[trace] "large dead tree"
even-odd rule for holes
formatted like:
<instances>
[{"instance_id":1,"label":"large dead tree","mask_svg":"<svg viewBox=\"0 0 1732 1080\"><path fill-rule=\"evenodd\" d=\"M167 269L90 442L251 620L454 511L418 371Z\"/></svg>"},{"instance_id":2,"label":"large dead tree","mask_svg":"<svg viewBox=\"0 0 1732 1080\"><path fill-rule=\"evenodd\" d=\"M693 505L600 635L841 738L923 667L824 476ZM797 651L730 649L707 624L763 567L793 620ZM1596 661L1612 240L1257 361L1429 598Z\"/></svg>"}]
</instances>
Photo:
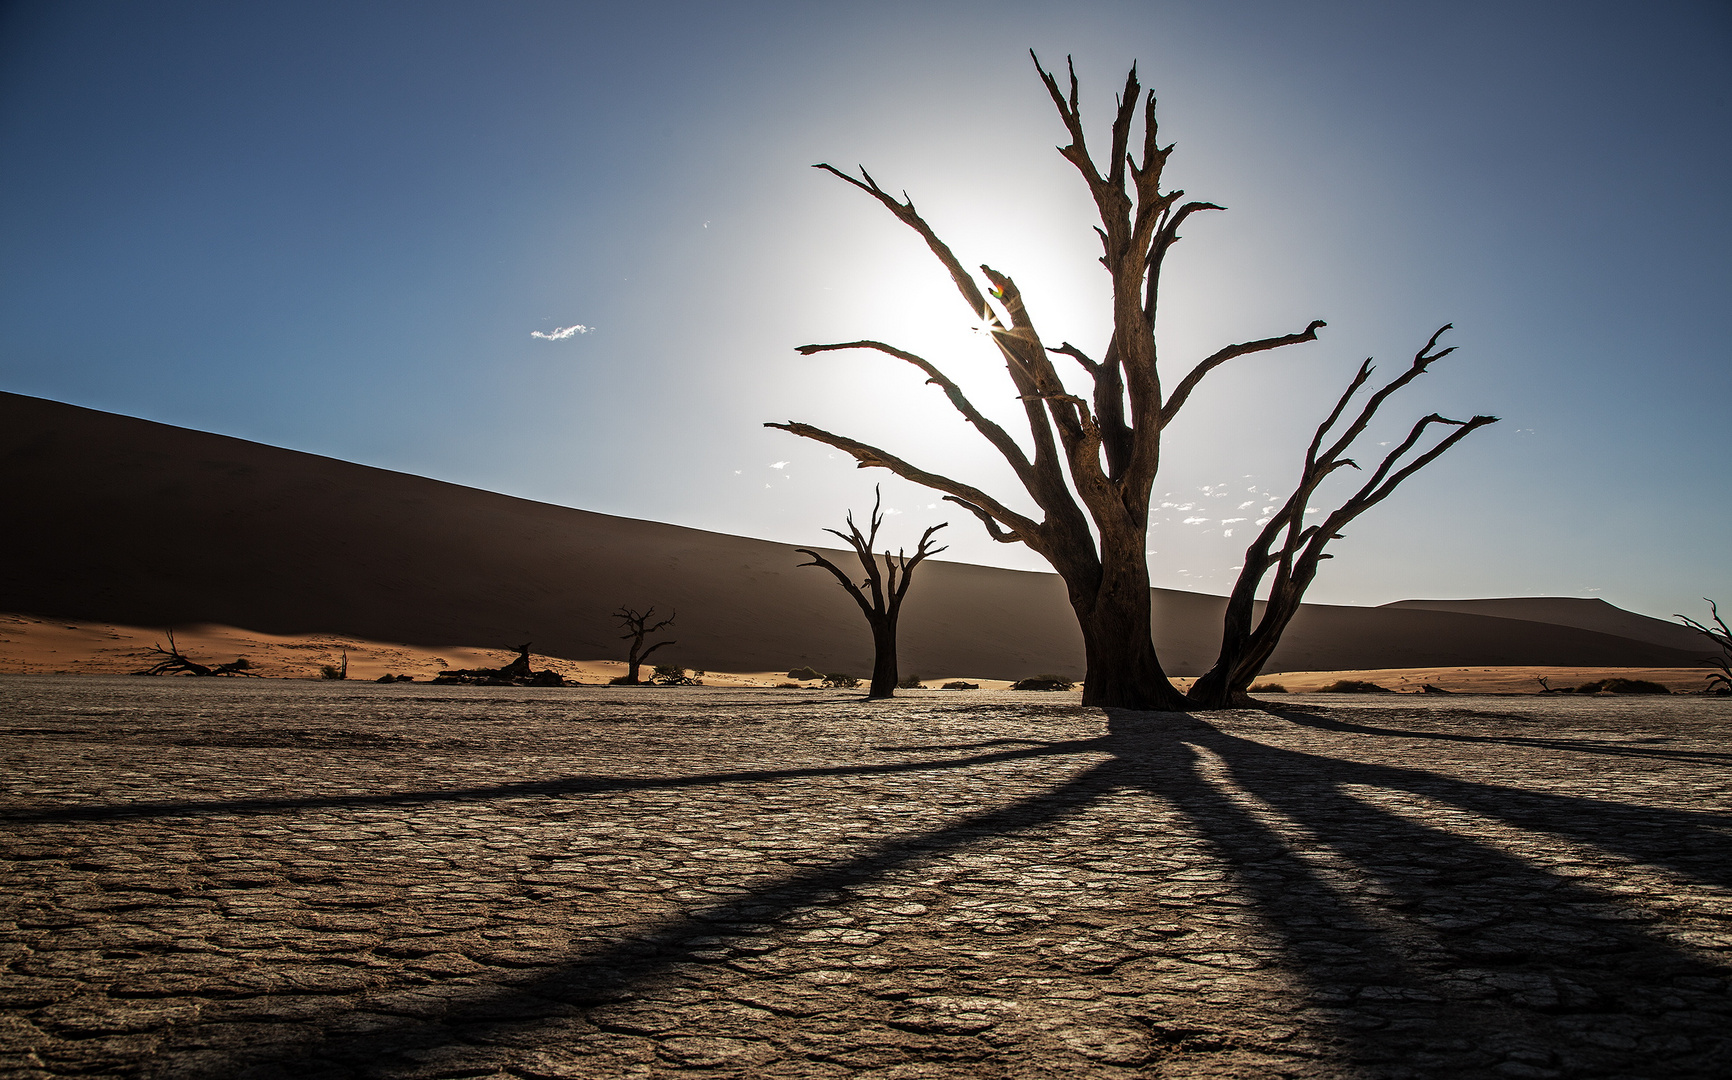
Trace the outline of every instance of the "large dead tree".
<instances>
[{"instance_id":1,"label":"large dead tree","mask_svg":"<svg viewBox=\"0 0 1732 1080\"><path fill-rule=\"evenodd\" d=\"M1453 347L1437 350L1438 340L1451 327L1445 324L1415 356L1408 369L1370 396L1350 423L1325 447L1325 440L1345 414L1353 397L1369 380L1374 369L1370 360L1365 361L1328 416L1318 427L1306 453L1298 485L1286 502L1267 520L1248 550L1225 612L1222 645L1215 666L1194 684L1187 697L1194 708L1218 708L1247 703L1250 684L1273 653L1281 636L1296 613L1321 561L1334 557L1324 550L1349 522L1389 496L1403 482L1480 427L1497 422L1497 417L1478 415L1462 422L1433 413L1418 420L1403 440L1390 450L1365 482L1337 508L1315 524L1305 524L1311 500L1324 480L1342 468L1362 468L1347 455L1386 399L1424 373L1431 364L1455 351ZM1266 578L1270 588L1260 618L1256 617L1256 595ZM1447 429L1448 434L1426 446L1429 428Z\"/></svg>"},{"instance_id":2,"label":"large dead tree","mask_svg":"<svg viewBox=\"0 0 1732 1080\"><path fill-rule=\"evenodd\" d=\"M614 614L624 632L619 636L628 642L628 673L612 682L616 685L641 685L640 674L641 665L649 655L659 649L677 642L666 640L645 646L648 637L673 624L677 615L677 611L659 622L652 622L655 610L653 606L641 613L632 608L622 606Z\"/></svg>"},{"instance_id":3,"label":"large dead tree","mask_svg":"<svg viewBox=\"0 0 1732 1080\"><path fill-rule=\"evenodd\" d=\"M1195 362L1169 390L1158 371L1155 326L1163 261L1192 213L1223 208L1210 202L1182 201L1182 190L1162 191L1162 173L1173 146L1159 143L1154 94L1145 95L1132 66L1114 117L1103 173L1087 146L1074 67L1070 67L1068 95L1035 58L1035 66L1071 139L1059 152L1080 172L1093 198L1112 295L1113 332L1097 360L1069 342L1045 345L1013 279L984 265L985 291L904 195L899 199L884 190L862 167L858 179L824 163L817 166L869 194L920 237L945 268L975 319L998 346L1028 425L1031 451L974 405L957 384L926 359L883 342L868 340L801 346L802 355L846 349L873 349L917 367L1010 465L1041 516L1025 516L977 487L925 470L875 446L799 422L770 425L842 450L863 467L881 467L937 491L977 516L995 541L1023 543L1044 557L1063 578L1084 639L1086 659L1085 704L1143 709L1181 709L1187 702L1164 673L1153 644L1146 544L1152 486L1159 468L1162 436L1207 374L1234 358L1316 339L1320 319L1299 332L1230 344ZM1074 361L1093 383L1086 396L1070 393L1054 365L1054 355ZM1139 110L1142 114L1141 149L1131 152Z\"/></svg>"},{"instance_id":4,"label":"large dead tree","mask_svg":"<svg viewBox=\"0 0 1732 1080\"><path fill-rule=\"evenodd\" d=\"M846 520L848 532L825 529L851 545L867 577L857 585L849 574L814 549L795 549L813 560L799 565L820 567L830 572L860 607L871 629L876 654L868 698L893 698L899 679L896 637L901 608L916 567L928 557L948 549L929 545L934 534L948 523L942 523L926 528L912 557L901 548L893 558L887 548L882 554L883 566L881 571L874 553L877 534L882 524L881 491L875 487L875 502L869 521L869 531L863 536L849 510Z\"/></svg>"}]
</instances>

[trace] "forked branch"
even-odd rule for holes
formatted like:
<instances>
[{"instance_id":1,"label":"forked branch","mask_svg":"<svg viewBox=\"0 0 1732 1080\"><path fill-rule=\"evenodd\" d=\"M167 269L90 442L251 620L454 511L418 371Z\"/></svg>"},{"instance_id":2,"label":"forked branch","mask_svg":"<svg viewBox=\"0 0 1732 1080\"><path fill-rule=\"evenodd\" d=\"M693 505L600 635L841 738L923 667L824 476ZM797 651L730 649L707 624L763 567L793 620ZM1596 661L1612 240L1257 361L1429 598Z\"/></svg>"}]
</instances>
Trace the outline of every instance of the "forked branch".
<instances>
[{"instance_id":1,"label":"forked branch","mask_svg":"<svg viewBox=\"0 0 1732 1080\"><path fill-rule=\"evenodd\" d=\"M864 168L860 166L860 178L856 178L827 163L818 163L811 167L828 172L872 196L924 239L932 252L946 268L958 290L979 319L987 319L995 314L977 285L950 249L919 214L905 193L900 201L882 189Z\"/></svg>"},{"instance_id":2,"label":"forked branch","mask_svg":"<svg viewBox=\"0 0 1732 1080\"><path fill-rule=\"evenodd\" d=\"M1333 557L1325 550L1346 525L1393 493L1404 482L1476 430L1498 420L1485 414L1459 421L1434 413L1416 420L1406 437L1386 454L1365 482L1318 524L1304 525L1308 504L1321 483L1339 469L1360 467L1347 453L1386 399L1454 349L1435 350L1445 326L1432 336L1408 370L1370 396L1354 419L1326 450L1322 444L1374 370L1369 360L1363 363L1309 443L1297 488L1266 522L1246 552L1241 573L1228 602L1221 653L1214 668L1194 685L1190 696L1199 706L1220 707L1240 698L1274 650L1279 638L1297 611L1321 561ZM1433 426L1454 428L1449 434L1415 456L1409 456ZM1256 592L1271 574L1267 603L1253 626Z\"/></svg>"}]
</instances>

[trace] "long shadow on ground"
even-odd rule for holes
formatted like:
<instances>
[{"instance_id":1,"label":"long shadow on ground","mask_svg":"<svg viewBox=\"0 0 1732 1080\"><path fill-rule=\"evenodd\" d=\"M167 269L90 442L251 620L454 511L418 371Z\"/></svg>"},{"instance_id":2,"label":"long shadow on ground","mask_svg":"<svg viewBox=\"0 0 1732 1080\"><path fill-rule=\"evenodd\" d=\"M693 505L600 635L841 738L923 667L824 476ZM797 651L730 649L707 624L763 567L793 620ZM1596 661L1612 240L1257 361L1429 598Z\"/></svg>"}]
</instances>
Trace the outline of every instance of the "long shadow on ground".
<instances>
[{"instance_id":1,"label":"long shadow on ground","mask_svg":"<svg viewBox=\"0 0 1732 1080\"><path fill-rule=\"evenodd\" d=\"M333 1033L341 1016L307 1022L308 1037L248 1049L201 1073L190 1060L173 1067L175 1075L275 1077L384 1076L434 1055L451 1068L498 1061L500 1034L553 1025L678 979L688 986L723 988L736 973L710 959L717 933L747 908L758 923L772 923L891 871L1072 817L1110 794L1132 793L1176 807L1214 847L1309 1006L1298 1014L1340 1057L1388 1076L1732 1075L1726 1004L1727 969L1673 945L1620 897L1521 857L1498 829L1535 844L1568 843L1610 852L1710 886L1732 883L1732 816L1652 808L1470 781L1420 769L1365 764L1265 745L1183 715L1115 714L1104 736L967 756L873 765L630 779L596 777L356 796L72 808L23 818L36 821L213 813L292 813L345 806L406 805L826 777L987 768L1008 762L1104 754L1109 758L1037 795L927 831L883 839L821 865L640 929L633 940L566 956L554 971L430 994L421 1012L354 1034ZM1427 819L1440 806L1493 824L1474 839Z\"/></svg>"}]
</instances>

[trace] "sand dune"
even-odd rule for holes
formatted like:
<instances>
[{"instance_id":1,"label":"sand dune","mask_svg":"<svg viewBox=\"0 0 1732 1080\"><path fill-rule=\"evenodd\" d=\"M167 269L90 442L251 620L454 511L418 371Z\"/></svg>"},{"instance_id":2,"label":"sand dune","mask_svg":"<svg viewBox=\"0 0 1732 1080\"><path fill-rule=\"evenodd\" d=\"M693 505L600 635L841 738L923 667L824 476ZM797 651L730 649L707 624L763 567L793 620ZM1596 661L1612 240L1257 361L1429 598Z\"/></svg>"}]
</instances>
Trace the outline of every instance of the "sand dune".
<instances>
[{"instance_id":1,"label":"sand dune","mask_svg":"<svg viewBox=\"0 0 1732 1080\"><path fill-rule=\"evenodd\" d=\"M1446 611L1568 626L1659 645L1694 653L1711 648L1702 636L1682 624L1652 618L1624 610L1598 598L1527 597L1516 598L1450 600L1404 600L1382 606L1390 609Z\"/></svg>"},{"instance_id":2,"label":"sand dune","mask_svg":"<svg viewBox=\"0 0 1732 1080\"><path fill-rule=\"evenodd\" d=\"M0 469L13 515L0 534L0 609L78 623L155 627L214 624L285 637L342 636L421 648L506 647L533 640L536 654L585 662L621 655L611 611L621 605L678 609L677 644L657 656L692 668L769 673L801 665L860 673L870 669L871 643L856 609L828 576L805 568L788 545L542 504L420 477L0 392ZM1504 615L1542 612L1522 599L1478 611L1433 609L1414 602L1379 608L1307 606L1269 666L1279 671L1525 665L1564 667L1690 667L1703 653L1629 635ZM1081 675L1081 639L1056 576L933 561L924 566L905 608L901 648L905 672L1013 679L1044 671ZM1195 675L1208 667L1215 652L1222 598L1155 589L1157 641L1171 673Z\"/></svg>"}]
</instances>

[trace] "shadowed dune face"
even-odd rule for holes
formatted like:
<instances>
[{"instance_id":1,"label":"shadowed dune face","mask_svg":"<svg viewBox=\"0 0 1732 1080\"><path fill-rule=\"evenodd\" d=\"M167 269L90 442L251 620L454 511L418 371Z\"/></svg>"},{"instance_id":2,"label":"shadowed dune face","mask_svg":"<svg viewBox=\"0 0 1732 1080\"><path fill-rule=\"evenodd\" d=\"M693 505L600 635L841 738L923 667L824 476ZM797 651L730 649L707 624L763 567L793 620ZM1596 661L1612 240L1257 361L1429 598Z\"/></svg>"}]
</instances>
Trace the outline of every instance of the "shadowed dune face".
<instances>
[{"instance_id":1,"label":"shadowed dune face","mask_svg":"<svg viewBox=\"0 0 1732 1080\"><path fill-rule=\"evenodd\" d=\"M1444 611L1569 626L1695 653L1703 652L1707 643L1698 633L1681 624L1650 618L1618 608L1601 599L1564 597L1526 597L1464 600L1405 600L1383 605L1387 609Z\"/></svg>"},{"instance_id":2,"label":"shadowed dune face","mask_svg":"<svg viewBox=\"0 0 1732 1080\"><path fill-rule=\"evenodd\" d=\"M856 609L831 579L800 568L791 546L548 505L277 448L0 392L0 466L19 525L0 533L0 610L140 626L223 624L274 634L340 634L415 645L500 647L533 640L537 654L583 660L616 656L620 645L611 612L623 604L679 610L674 662L718 670L870 670L872 641ZM1335 670L1452 665L1679 667L1697 663L1697 654L1589 629L1450 611L1311 605L1298 615L1268 670ZM1057 576L932 561L922 565L901 620L902 669L1014 679L1045 671L1082 675L1082 643ZM1156 643L1169 672L1196 675L1211 665L1218 642L1222 598L1155 589Z\"/></svg>"}]
</instances>

